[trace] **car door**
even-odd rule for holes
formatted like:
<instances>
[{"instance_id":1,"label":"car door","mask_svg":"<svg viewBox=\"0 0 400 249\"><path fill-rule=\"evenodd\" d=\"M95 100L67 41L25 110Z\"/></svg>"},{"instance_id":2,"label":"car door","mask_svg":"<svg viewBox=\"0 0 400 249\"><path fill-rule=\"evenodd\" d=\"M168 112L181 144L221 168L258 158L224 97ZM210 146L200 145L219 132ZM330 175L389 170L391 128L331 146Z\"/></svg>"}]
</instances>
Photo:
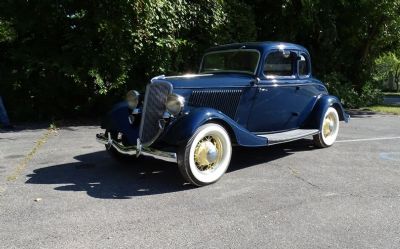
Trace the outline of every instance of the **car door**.
<instances>
[{"instance_id":1,"label":"car door","mask_svg":"<svg viewBox=\"0 0 400 249\"><path fill-rule=\"evenodd\" d=\"M289 126L293 128L297 128L301 127L303 123L308 117L313 109L319 95L324 92L324 88L320 84L316 83L312 80L311 73L311 65L310 58L308 54L299 50L297 60L297 74L298 78L295 82L296 89L294 94L292 97L294 101L292 101L296 104L292 106L292 112L296 114L297 117Z\"/></svg>"},{"instance_id":2,"label":"car door","mask_svg":"<svg viewBox=\"0 0 400 249\"><path fill-rule=\"evenodd\" d=\"M299 128L304 112L315 94L311 91L309 86L312 85L305 79L298 77L298 68L299 52L294 50L284 51L276 50L269 53L266 57L264 64L264 71L265 79L260 81L257 86L258 88L247 124L249 130L258 133L266 133L277 132Z\"/></svg>"}]
</instances>

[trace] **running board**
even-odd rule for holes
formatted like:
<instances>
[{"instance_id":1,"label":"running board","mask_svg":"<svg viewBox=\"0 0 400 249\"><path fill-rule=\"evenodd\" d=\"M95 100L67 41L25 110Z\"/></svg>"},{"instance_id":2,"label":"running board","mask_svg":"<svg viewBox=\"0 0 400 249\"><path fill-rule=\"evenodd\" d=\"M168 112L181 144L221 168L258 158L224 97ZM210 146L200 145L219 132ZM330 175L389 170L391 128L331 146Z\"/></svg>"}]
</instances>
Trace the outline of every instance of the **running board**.
<instances>
[{"instance_id":1,"label":"running board","mask_svg":"<svg viewBox=\"0 0 400 249\"><path fill-rule=\"evenodd\" d=\"M277 144L284 143L300 139L309 136L315 135L319 133L319 129L295 129L297 130L293 130L284 132L274 133L268 134L258 135L259 137L263 137L268 139L268 145L272 145Z\"/></svg>"}]
</instances>

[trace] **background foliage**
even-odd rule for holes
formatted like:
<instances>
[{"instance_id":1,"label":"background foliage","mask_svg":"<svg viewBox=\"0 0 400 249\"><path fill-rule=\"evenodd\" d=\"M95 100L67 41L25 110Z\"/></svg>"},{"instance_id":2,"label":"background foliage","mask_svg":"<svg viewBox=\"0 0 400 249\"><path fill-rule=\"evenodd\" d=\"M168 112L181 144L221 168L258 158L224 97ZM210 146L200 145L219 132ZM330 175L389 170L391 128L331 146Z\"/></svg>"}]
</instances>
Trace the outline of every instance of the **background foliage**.
<instances>
[{"instance_id":1,"label":"background foliage","mask_svg":"<svg viewBox=\"0 0 400 249\"><path fill-rule=\"evenodd\" d=\"M387 80L392 81L395 86L397 92L400 91L400 59L395 53L391 52L384 54L375 60L374 80L378 81L383 81Z\"/></svg>"},{"instance_id":2,"label":"background foliage","mask_svg":"<svg viewBox=\"0 0 400 249\"><path fill-rule=\"evenodd\" d=\"M196 71L203 52L208 47L229 42L275 40L299 43L308 48L312 55L315 75L326 80L332 92L342 97L343 102L351 108L379 100L378 82L385 79L385 71L378 59L390 52L398 56L400 36L400 0L362 0L358 1L332 0L165 0L57 0L28 1L24 0L2 0L0 4L0 94L5 100L10 116L15 119L26 120L68 117L95 116L103 112L129 88L143 88L151 77L161 74L171 74Z\"/></svg>"}]
</instances>

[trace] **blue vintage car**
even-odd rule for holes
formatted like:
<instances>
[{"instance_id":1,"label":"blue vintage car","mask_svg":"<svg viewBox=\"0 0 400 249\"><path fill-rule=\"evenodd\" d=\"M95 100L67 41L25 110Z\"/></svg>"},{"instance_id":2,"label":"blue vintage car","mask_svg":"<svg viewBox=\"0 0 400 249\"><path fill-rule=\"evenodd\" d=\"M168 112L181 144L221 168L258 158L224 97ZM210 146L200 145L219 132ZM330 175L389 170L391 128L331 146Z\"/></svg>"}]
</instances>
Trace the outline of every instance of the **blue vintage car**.
<instances>
[{"instance_id":1,"label":"blue vintage car","mask_svg":"<svg viewBox=\"0 0 400 249\"><path fill-rule=\"evenodd\" d=\"M256 42L231 44L210 48L203 56L198 75L160 76L153 78L147 86L144 96L133 90L127 93L126 101L119 103L108 114L102 126L106 133L97 134L97 140L105 145L110 154L117 158L142 155L177 163L182 176L190 183L201 186L213 183L220 179L227 169L230 163L233 145L252 147L268 146L312 136L316 147L329 147L335 142L339 129L339 121L349 121L349 116L345 112L338 98L329 94L324 84L312 76L310 55L304 47L295 44L276 42Z\"/></svg>"}]
</instances>

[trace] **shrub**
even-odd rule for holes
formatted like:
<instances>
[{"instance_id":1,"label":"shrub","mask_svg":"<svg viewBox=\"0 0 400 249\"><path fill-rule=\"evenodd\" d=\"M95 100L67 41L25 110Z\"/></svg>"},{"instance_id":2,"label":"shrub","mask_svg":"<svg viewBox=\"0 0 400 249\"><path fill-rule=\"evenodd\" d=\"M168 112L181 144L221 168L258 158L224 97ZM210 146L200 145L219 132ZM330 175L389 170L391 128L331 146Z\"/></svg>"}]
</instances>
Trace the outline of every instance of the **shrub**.
<instances>
[{"instance_id":1,"label":"shrub","mask_svg":"<svg viewBox=\"0 0 400 249\"><path fill-rule=\"evenodd\" d=\"M375 81L370 81L366 82L360 91L356 91L352 85L342 74L334 72L323 78L330 94L337 96L340 100L343 105L347 108L357 108L376 104L380 104L383 100L383 96L382 92Z\"/></svg>"},{"instance_id":2,"label":"shrub","mask_svg":"<svg viewBox=\"0 0 400 249\"><path fill-rule=\"evenodd\" d=\"M359 107L364 106L368 106L380 104L383 102L383 93L378 82L374 81L368 81L363 85L360 96L361 104Z\"/></svg>"},{"instance_id":3,"label":"shrub","mask_svg":"<svg viewBox=\"0 0 400 249\"><path fill-rule=\"evenodd\" d=\"M236 41L250 41L255 39L255 28L253 10L240 0L180 0L176 1L162 0L132 1L122 0L110 1L106 0L90 1L62 1L56 4L51 0L37 1L0 1L0 95L4 97L10 116L13 120L40 120L99 115L108 109L110 100L117 100L128 89L143 89L150 78L160 74L172 74L197 71L200 58L205 49L218 44Z\"/></svg>"}]
</instances>

